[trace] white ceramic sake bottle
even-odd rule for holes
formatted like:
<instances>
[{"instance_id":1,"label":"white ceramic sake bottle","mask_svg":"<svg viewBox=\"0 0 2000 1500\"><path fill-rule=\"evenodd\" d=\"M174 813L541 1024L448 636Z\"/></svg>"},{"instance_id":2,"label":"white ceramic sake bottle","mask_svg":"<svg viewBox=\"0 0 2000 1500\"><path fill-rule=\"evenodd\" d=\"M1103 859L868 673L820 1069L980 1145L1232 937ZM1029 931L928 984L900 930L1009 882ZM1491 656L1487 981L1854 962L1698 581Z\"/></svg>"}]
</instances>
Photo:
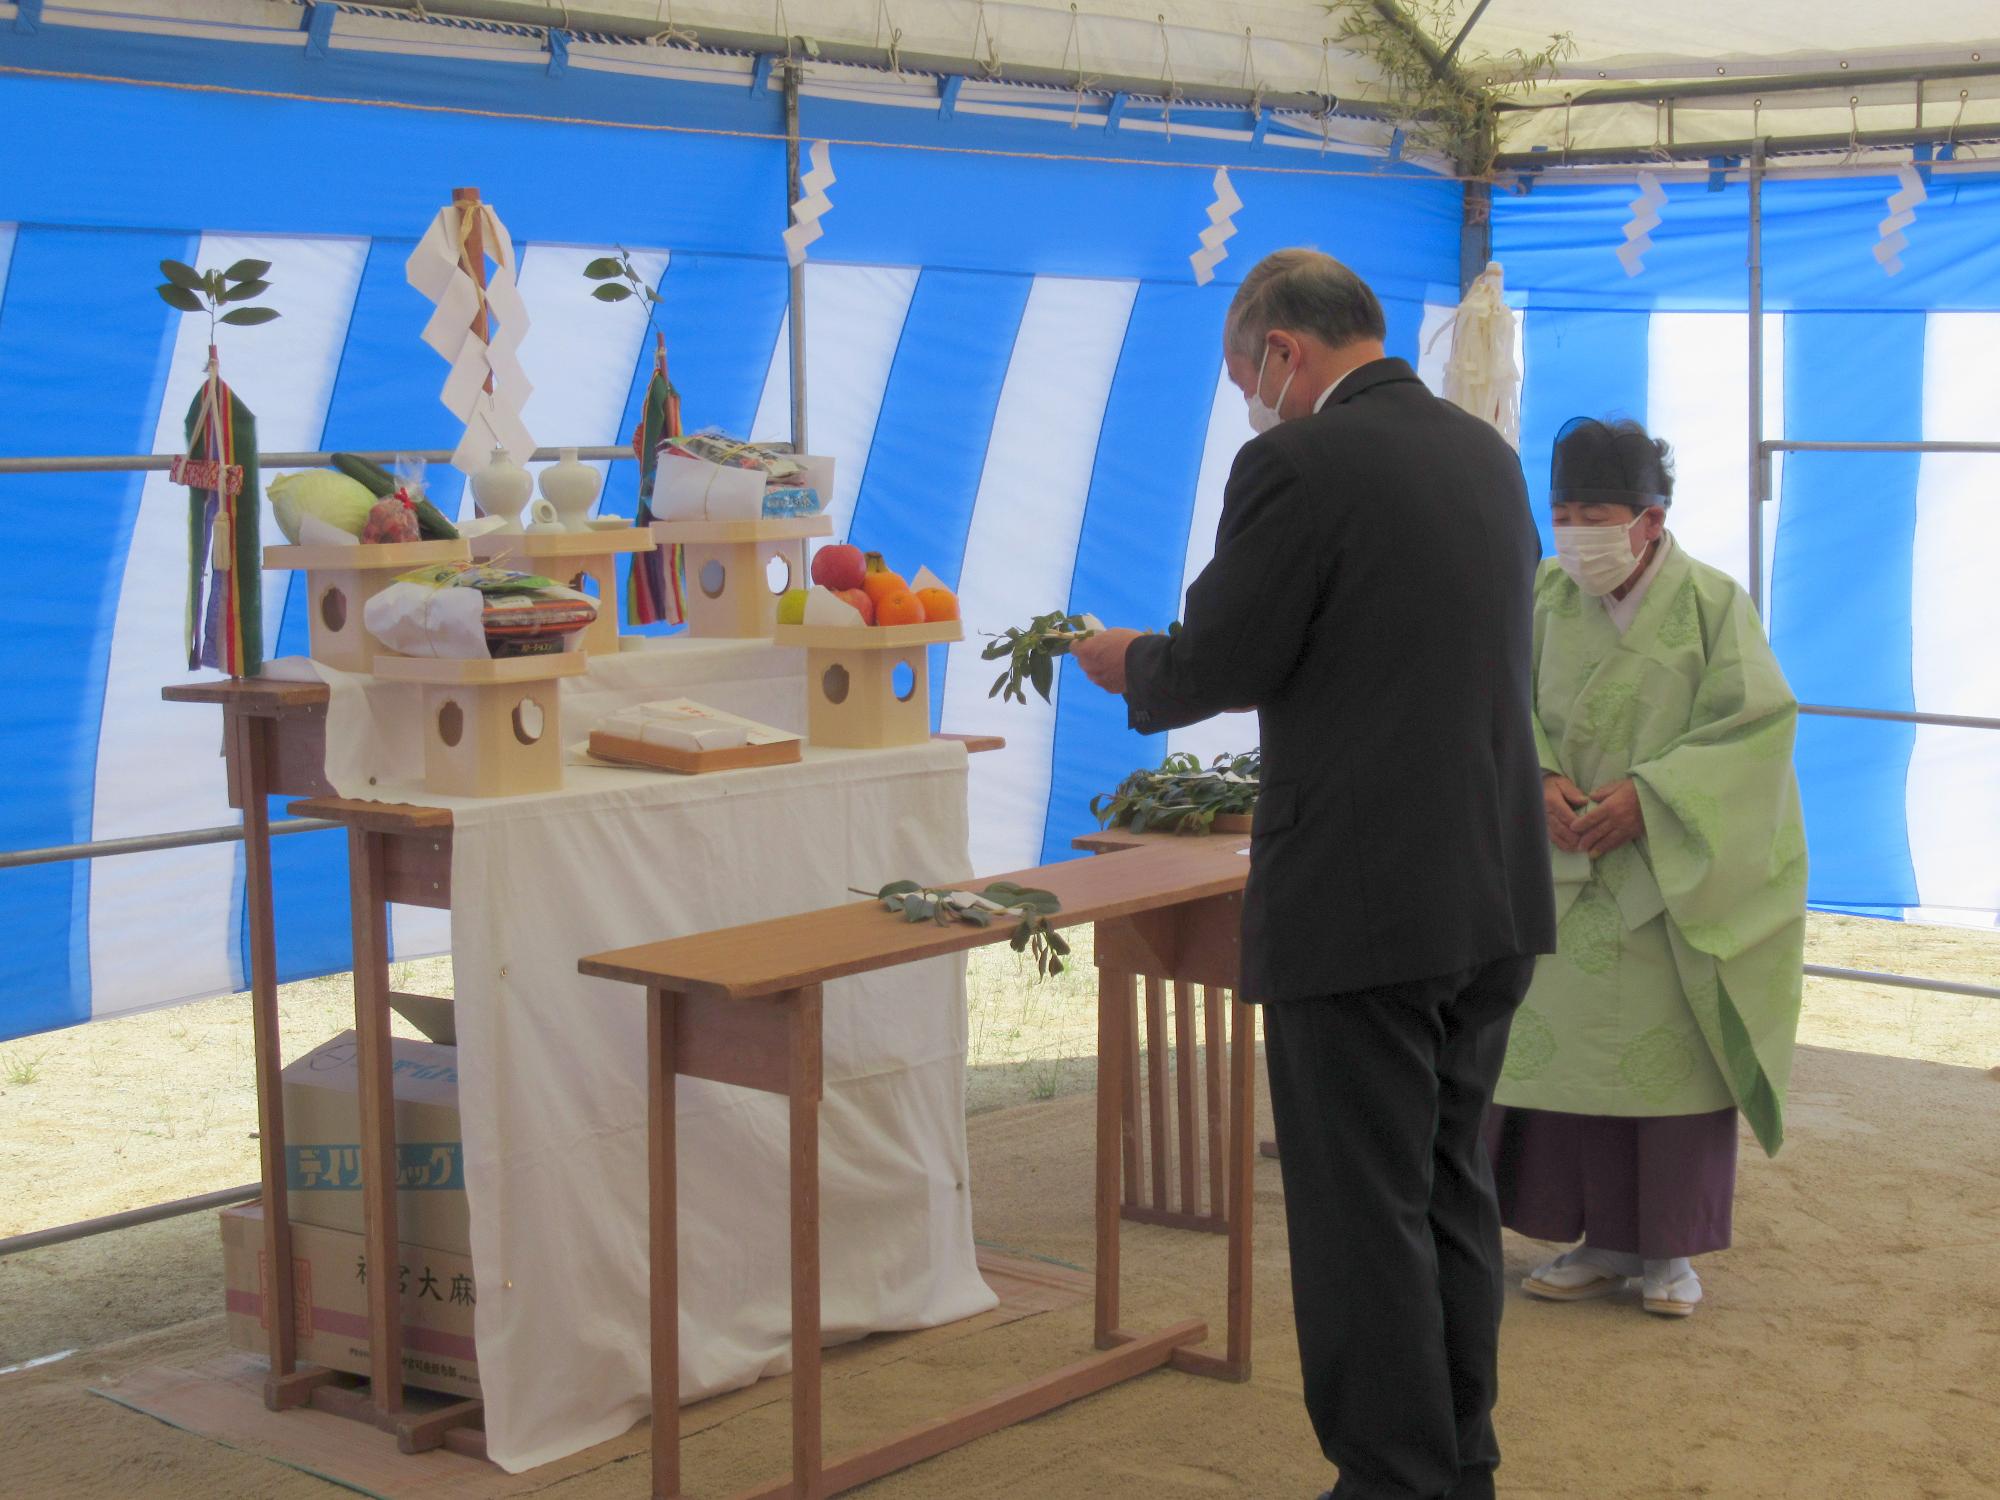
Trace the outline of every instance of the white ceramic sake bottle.
<instances>
[{"instance_id":1,"label":"white ceramic sake bottle","mask_svg":"<svg viewBox=\"0 0 2000 1500\"><path fill-rule=\"evenodd\" d=\"M504 448L495 447L492 452L488 465L470 478L470 485L481 512L504 522L502 531L519 534L522 530L520 516L534 494L534 479L524 468L513 462Z\"/></svg>"},{"instance_id":2,"label":"white ceramic sake bottle","mask_svg":"<svg viewBox=\"0 0 2000 1500\"><path fill-rule=\"evenodd\" d=\"M601 481L596 468L578 461L576 448L559 449L560 461L544 469L540 477L541 495L555 507L565 529L571 532L587 532L589 512L597 497Z\"/></svg>"}]
</instances>

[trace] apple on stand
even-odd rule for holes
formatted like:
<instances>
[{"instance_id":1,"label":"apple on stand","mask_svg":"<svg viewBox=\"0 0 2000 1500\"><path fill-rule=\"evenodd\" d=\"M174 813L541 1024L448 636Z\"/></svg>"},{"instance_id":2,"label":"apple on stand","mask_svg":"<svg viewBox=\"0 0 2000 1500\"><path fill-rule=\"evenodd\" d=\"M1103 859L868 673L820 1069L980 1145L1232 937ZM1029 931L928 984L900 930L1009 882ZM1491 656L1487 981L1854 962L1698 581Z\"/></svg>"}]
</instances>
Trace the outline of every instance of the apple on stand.
<instances>
[{"instance_id":1,"label":"apple on stand","mask_svg":"<svg viewBox=\"0 0 2000 1500\"><path fill-rule=\"evenodd\" d=\"M819 549L813 556L811 567L811 582L839 593L861 589L866 572L866 561L860 548L844 544L833 544Z\"/></svg>"}]
</instances>

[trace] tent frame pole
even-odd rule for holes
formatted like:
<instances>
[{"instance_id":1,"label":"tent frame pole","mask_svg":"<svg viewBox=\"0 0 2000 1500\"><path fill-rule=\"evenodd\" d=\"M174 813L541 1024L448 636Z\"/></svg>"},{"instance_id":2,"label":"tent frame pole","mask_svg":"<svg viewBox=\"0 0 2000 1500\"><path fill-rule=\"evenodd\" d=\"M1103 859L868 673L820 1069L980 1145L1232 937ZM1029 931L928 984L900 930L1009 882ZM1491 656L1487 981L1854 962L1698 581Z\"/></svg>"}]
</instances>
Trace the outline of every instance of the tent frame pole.
<instances>
[{"instance_id":1,"label":"tent frame pole","mask_svg":"<svg viewBox=\"0 0 2000 1500\"><path fill-rule=\"evenodd\" d=\"M1765 579L1765 521L1770 479L1769 459L1763 445L1765 418L1764 363L1764 305L1762 231L1763 185L1765 170L1765 146L1761 137L1751 148L1748 183L1747 262L1748 360L1748 571L1752 603L1768 631Z\"/></svg>"},{"instance_id":2,"label":"tent frame pole","mask_svg":"<svg viewBox=\"0 0 2000 1500\"><path fill-rule=\"evenodd\" d=\"M802 259L790 265L788 275L790 408L790 428L793 453L807 453L807 390L804 263ZM799 99L801 65L788 57L783 69L787 185L786 214L789 223L792 205L798 202L801 189Z\"/></svg>"}]
</instances>

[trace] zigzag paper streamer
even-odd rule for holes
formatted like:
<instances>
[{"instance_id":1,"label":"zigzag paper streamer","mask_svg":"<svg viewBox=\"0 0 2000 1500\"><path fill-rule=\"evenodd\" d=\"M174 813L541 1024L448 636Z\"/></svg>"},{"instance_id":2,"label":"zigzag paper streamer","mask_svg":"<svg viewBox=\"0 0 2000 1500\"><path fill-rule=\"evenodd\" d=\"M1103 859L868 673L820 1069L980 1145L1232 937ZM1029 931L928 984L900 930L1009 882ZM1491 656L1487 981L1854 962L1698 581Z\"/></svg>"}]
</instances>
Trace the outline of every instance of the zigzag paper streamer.
<instances>
[{"instance_id":1,"label":"zigzag paper streamer","mask_svg":"<svg viewBox=\"0 0 2000 1500\"><path fill-rule=\"evenodd\" d=\"M1634 217L1624 225L1625 242L1614 251L1629 277L1639 275L1643 268L1643 257L1652 245L1651 232L1661 221L1661 210L1668 197L1652 173L1642 171L1637 175L1641 193L1630 205Z\"/></svg>"},{"instance_id":2,"label":"zigzag paper streamer","mask_svg":"<svg viewBox=\"0 0 2000 1500\"><path fill-rule=\"evenodd\" d=\"M485 252L497 263L487 278L483 304L498 322L490 343L473 332L471 322L481 306L481 292L462 253L468 231L455 204L442 209L406 263L406 281L437 307L422 334L423 341L452 366L440 394L443 405L467 425L451 463L469 476L488 464L493 448L503 448L516 463L527 462L536 446L521 416L531 389L517 353L528 329L527 310L516 285L516 262L510 235L489 205L477 207Z\"/></svg>"},{"instance_id":3,"label":"zigzag paper streamer","mask_svg":"<svg viewBox=\"0 0 2000 1500\"><path fill-rule=\"evenodd\" d=\"M805 262L807 247L824 234L818 220L832 208L825 190L837 180L829 162L829 143L819 139L810 146L810 168L801 178L802 193L792 210L794 222L782 232L789 265L796 267Z\"/></svg>"},{"instance_id":4,"label":"zigzag paper streamer","mask_svg":"<svg viewBox=\"0 0 2000 1500\"><path fill-rule=\"evenodd\" d=\"M1226 168L1218 168L1213 181L1216 199L1206 210L1211 224L1199 235L1201 248L1190 256L1196 284L1205 285L1213 280L1215 266L1228 255L1222 244L1237 232L1230 216L1244 205L1235 193Z\"/></svg>"},{"instance_id":5,"label":"zigzag paper streamer","mask_svg":"<svg viewBox=\"0 0 2000 1500\"><path fill-rule=\"evenodd\" d=\"M1920 176L1913 166L1907 164L1898 169L1899 189L1885 200L1891 213L1878 224L1879 241L1872 252L1887 276L1895 276L1904 268L1899 255L1910 243L1902 231L1915 221L1915 207L1927 200L1927 191Z\"/></svg>"}]
</instances>

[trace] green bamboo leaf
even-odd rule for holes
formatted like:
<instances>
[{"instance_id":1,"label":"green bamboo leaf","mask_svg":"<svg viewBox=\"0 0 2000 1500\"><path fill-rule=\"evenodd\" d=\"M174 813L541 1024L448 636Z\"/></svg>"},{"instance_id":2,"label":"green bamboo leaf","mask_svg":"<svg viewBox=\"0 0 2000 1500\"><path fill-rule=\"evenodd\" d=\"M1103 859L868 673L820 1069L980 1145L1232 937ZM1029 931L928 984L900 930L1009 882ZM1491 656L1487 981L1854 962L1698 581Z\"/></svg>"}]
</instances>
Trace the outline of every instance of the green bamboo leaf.
<instances>
[{"instance_id":1,"label":"green bamboo leaf","mask_svg":"<svg viewBox=\"0 0 2000 1500\"><path fill-rule=\"evenodd\" d=\"M271 268L271 263L267 261L247 258L234 263L221 274L225 280L232 283L254 281L264 277Z\"/></svg>"},{"instance_id":2,"label":"green bamboo leaf","mask_svg":"<svg viewBox=\"0 0 2000 1500\"><path fill-rule=\"evenodd\" d=\"M253 326L276 320L280 315L275 309L262 307L235 309L221 315L219 322L240 326Z\"/></svg>"},{"instance_id":3,"label":"green bamboo leaf","mask_svg":"<svg viewBox=\"0 0 2000 1500\"><path fill-rule=\"evenodd\" d=\"M630 288L614 282L607 282L596 287L592 294L597 300L609 303L625 300L632 295Z\"/></svg>"},{"instance_id":4,"label":"green bamboo leaf","mask_svg":"<svg viewBox=\"0 0 2000 1500\"><path fill-rule=\"evenodd\" d=\"M203 277L193 268L183 263L172 260L163 260L158 263L160 271L170 283L194 293L200 291L204 285Z\"/></svg>"},{"instance_id":5,"label":"green bamboo leaf","mask_svg":"<svg viewBox=\"0 0 2000 1500\"><path fill-rule=\"evenodd\" d=\"M163 283L155 288L159 296L171 306L186 312L200 312L205 310L205 304L198 295L182 286L171 283Z\"/></svg>"},{"instance_id":6,"label":"green bamboo leaf","mask_svg":"<svg viewBox=\"0 0 2000 1500\"><path fill-rule=\"evenodd\" d=\"M221 299L224 303L243 302L251 300L269 290L270 282L254 279L235 283L225 292Z\"/></svg>"},{"instance_id":7,"label":"green bamboo leaf","mask_svg":"<svg viewBox=\"0 0 2000 1500\"><path fill-rule=\"evenodd\" d=\"M1039 656L1034 659L1030 671L1033 686L1045 701L1049 701L1053 683L1054 667L1050 656Z\"/></svg>"},{"instance_id":8,"label":"green bamboo leaf","mask_svg":"<svg viewBox=\"0 0 2000 1500\"><path fill-rule=\"evenodd\" d=\"M582 274L589 279L601 281L621 275L621 266L617 257L599 257L586 264Z\"/></svg>"}]
</instances>

